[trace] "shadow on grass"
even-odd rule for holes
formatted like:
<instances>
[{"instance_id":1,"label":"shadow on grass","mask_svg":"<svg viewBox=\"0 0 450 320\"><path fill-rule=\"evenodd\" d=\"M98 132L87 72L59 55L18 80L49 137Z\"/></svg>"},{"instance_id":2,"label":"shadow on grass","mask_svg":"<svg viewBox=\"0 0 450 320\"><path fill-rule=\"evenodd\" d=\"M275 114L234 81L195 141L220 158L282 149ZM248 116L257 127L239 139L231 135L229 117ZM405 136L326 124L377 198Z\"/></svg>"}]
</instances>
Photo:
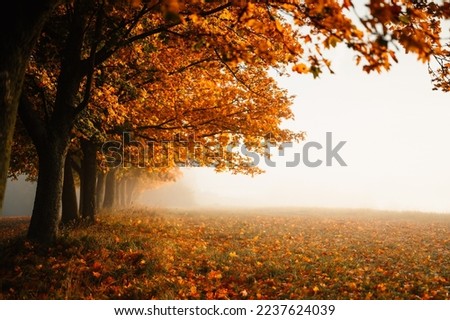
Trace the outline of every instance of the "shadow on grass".
<instances>
[{"instance_id":1,"label":"shadow on grass","mask_svg":"<svg viewBox=\"0 0 450 320\"><path fill-rule=\"evenodd\" d=\"M144 290L138 286L159 270L159 260L157 255L153 254L152 245L149 240L138 234L132 225L127 225L116 222L112 223L101 221L92 224L84 224L63 228L61 238L52 246L38 244L26 240L25 233L26 228L20 232L15 233L0 240L0 299L128 299L145 298L140 295Z\"/></svg>"}]
</instances>

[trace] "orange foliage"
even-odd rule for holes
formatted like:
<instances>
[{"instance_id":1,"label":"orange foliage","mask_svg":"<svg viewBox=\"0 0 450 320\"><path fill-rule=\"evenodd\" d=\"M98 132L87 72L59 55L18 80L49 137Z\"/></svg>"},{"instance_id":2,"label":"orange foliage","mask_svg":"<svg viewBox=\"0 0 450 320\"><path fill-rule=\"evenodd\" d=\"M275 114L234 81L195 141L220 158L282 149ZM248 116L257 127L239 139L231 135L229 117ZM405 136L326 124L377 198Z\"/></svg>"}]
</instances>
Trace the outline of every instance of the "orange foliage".
<instances>
[{"instance_id":1,"label":"orange foliage","mask_svg":"<svg viewBox=\"0 0 450 320\"><path fill-rule=\"evenodd\" d=\"M449 18L449 5L422 2L373 0L367 2L367 13L359 13L351 1L326 0L322 1L207 1L168 0L164 1L90 2L75 8L76 3L59 7L44 32L30 63L25 91L32 101L34 112L44 123L48 123L57 112L55 104L58 88L64 41L67 32L72 10L76 10L86 29L80 44L79 61L82 83L79 90L78 116L70 119L75 125L74 134L100 142L117 137L123 131L130 130L143 139L172 140L175 134L184 139L188 136L195 136L203 146L223 155L193 160L198 165L214 165L219 170L229 169L236 172L257 173L257 169L249 166L249 159L227 151L226 146L242 143L260 153L265 153L262 147L268 136L276 143L303 138L298 134L278 128L282 120L291 118L290 99L284 91L279 89L267 71L272 68L284 74L286 66L292 66L293 71L318 77L324 70L331 70L332 64L326 57L326 50L330 50L342 43L355 52L356 60L368 72L389 69L392 61L396 61L395 48L401 46L408 52L413 52L424 62L432 55L440 57L440 69L435 74L436 87L446 90L448 86L446 52L441 45L441 20ZM28 151L17 152L19 159ZM33 171L27 168L12 172Z\"/></svg>"}]
</instances>

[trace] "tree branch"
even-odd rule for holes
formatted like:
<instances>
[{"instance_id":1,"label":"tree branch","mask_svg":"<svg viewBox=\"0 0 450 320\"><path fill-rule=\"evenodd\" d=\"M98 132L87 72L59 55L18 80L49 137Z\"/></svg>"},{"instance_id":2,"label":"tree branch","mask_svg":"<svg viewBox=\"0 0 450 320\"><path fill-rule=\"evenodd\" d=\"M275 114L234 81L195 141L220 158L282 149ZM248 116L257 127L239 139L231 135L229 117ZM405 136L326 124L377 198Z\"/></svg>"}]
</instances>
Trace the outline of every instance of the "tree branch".
<instances>
[{"instance_id":1,"label":"tree branch","mask_svg":"<svg viewBox=\"0 0 450 320\"><path fill-rule=\"evenodd\" d=\"M37 146L41 146L45 138L45 126L39 115L37 111L33 109L33 105L27 96L25 90L23 90L20 99L18 111L19 116L24 126L33 142Z\"/></svg>"},{"instance_id":2,"label":"tree branch","mask_svg":"<svg viewBox=\"0 0 450 320\"><path fill-rule=\"evenodd\" d=\"M90 56L88 59L89 65L88 69L86 82L84 90L84 94L82 102L75 108L75 113L78 114L84 110L88 105L91 96L93 77L95 69L96 61L96 56L97 48L101 34L101 32L103 25L104 14L103 5L98 9L94 35L94 40L92 44L90 52Z\"/></svg>"},{"instance_id":3,"label":"tree branch","mask_svg":"<svg viewBox=\"0 0 450 320\"><path fill-rule=\"evenodd\" d=\"M155 28L141 33L113 44L113 43L108 46L104 46L97 54L97 58L96 65L100 64L106 60L112 55L120 48L124 47L131 44L135 42L149 37L153 35L158 34L181 24L181 21L174 21L172 22L165 23ZM214 14L232 6L232 2L229 2L210 10L202 12L199 15L202 17L206 17ZM142 14L139 19L134 20L136 24L144 14ZM127 31L131 32L132 27ZM185 19L189 21L189 18Z\"/></svg>"}]
</instances>

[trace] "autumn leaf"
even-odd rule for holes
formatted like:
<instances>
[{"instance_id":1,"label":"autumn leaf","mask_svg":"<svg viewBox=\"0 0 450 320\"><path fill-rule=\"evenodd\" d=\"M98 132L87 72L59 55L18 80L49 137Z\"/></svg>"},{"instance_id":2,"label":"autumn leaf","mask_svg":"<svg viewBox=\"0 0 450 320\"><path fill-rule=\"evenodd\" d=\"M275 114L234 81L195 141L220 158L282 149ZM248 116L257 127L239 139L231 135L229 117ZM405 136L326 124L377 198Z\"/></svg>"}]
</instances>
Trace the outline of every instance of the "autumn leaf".
<instances>
[{"instance_id":1,"label":"autumn leaf","mask_svg":"<svg viewBox=\"0 0 450 320\"><path fill-rule=\"evenodd\" d=\"M247 212L235 212L224 215L203 211L181 216L177 211L148 211L139 209L102 215L100 222L89 226L67 230L65 241L58 247L43 250L39 245L33 244L33 248L11 241L2 234L2 243L13 247L5 251L7 260L0 260L0 270L8 283L0 294L7 298L31 297L29 293L45 289L46 295L33 295L34 298L114 298L229 299L446 299L450 280L446 275L446 261L450 258L448 234L450 230L450 218L408 214L398 218L372 212L369 217L313 209L308 215L295 213L266 213L256 219L254 214ZM117 243L111 241L111 232L120 233L123 241ZM42 273L51 276L52 281L42 281ZM67 294L67 280L71 278L71 291ZM388 223L391 227L389 233L382 232ZM28 223L23 223L20 231L25 231ZM240 257L230 259L232 251ZM258 234L258 242L253 241Z\"/></svg>"},{"instance_id":2,"label":"autumn leaf","mask_svg":"<svg viewBox=\"0 0 450 320\"><path fill-rule=\"evenodd\" d=\"M103 267L102 266L101 262L97 261L95 261L92 266L92 269L95 270L99 270Z\"/></svg>"},{"instance_id":3,"label":"autumn leaf","mask_svg":"<svg viewBox=\"0 0 450 320\"><path fill-rule=\"evenodd\" d=\"M208 273L208 279L213 280L213 279L217 279L218 280L222 278L222 273L219 271L213 270Z\"/></svg>"},{"instance_id":4,"label":"autumn leaf","mask_svg":"<svg viewBox=\"0 0 450 320\"><path fill-rule=\"evenodd\" d=\"M330 35L324 42L324 44L325 48L336 47L337 43L340 42L340 39L333 35Z\"/></svg>"},{"instance_id":5,"label":"autumn leaf","mask_svg":"<svg viewBox=\"0 0 450 320\"><path fill-rule=\"evenodd\" d=\"M308 73L309 71L309 69L305 64L301 63L299 64L297 64L292 67L292 70L299 73L303 74L304 73Z\"/></svg>"},{"instance_id":6,"label":"autumn leaf","mask_svg":"<svg viewBox=\"0 0 450 320\"><path fill-rule=\"evenodd\" d=\"M193 295L197 294L197 290L196 286L191 286L190 291L191 294Z\"/></svg>"}]
</instances>

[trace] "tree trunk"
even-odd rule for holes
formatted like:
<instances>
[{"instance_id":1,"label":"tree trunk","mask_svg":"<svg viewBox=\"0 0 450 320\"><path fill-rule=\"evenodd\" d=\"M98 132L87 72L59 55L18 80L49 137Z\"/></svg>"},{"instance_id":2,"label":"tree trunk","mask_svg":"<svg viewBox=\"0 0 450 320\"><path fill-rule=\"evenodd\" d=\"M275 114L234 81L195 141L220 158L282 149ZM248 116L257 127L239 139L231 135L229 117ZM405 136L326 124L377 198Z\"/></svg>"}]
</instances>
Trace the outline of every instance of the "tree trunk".
<instances>
[{"instance_id":1,"label":"tree trunk","mask_svg":"<svg viewBox=\"0 0 450 320\"><path fill-rule=\"evenodd\" d=\"M46 143L37 145L39 161L39 170L36 194L31 220L28 232L28 238L43 243L54 243L58 236L59 224L61 216L60 212L61 206L62 192L64 169L64 165L68 147L68 132L65 140L64 135L56 136L60 133L55 133L49 138Z\"/></svg>"},{"instance_id":2,"label":"tree trunk","mask_svg":"<svg viewBox=\"0 0 450 320\"><path fill-rule=\"evenodd\" d=\"M121 183L122 185L120 193L121 199L121 206L123 207L127 207L126 200L126 194L128 185L128 181L127 179L123 179L122 183Z\"/></svg>"},{"instance_id":3,"label":"tree trunk","mask_svg":"<svg viewBox=\"0 0 450 320\"><path fill-rule=\"evenodd\" d=\"M62 188L65 159L70 141L70 134L77 116L88 105L90 85L86 84L84 98L80 103L79 96L82 81L87 76L92 75L93 70L85 66L81 57L86 28L88 7L84 6L93 2L85 1L75 1L64 49L62 51L60 71L57 82L57 90L52 113L43 118L41 113L33 105L27 92L23 92L20 99L19 114L37 150L39 159L39 171L36 195L31 221L28 233L29 238L42 242L54 242L58 235L58 227L60 216Z\"/></svg>"},{"instance_id":4,"label":"tree trunk","mask_svg":"<svg viewBox=\"0 0 450 320\"><path fill-rule=\"evenodd\" d=\"M118 179L117 174L116 172L115 179L116 177L115 186L116 184L115 189L114 206L114 208L120 208L121 206L120 192L121 188L121 183L122 181Z\"/></svg>"},{"instance_id":5,"label":"tree trunk","mask_svg":"<svg viewBox=\"0 0 450 320\"><path fill-rule=\"evenodd\" d=\"M76 191L74 179L72 169L72 161L69 155L68 157L67 155L64 170L64 178L62 196L62 215L61 222L64 224L69 224L74 222L78 220L78 208Z\"/></svg>"},{"instance_id":6,"label":"tree trunk","mask_svg":"<svg viewBox=\"0 0 450 320\"><path fill-rule=\"evenodd\" d=\"M97 210L103 209L102 208L102 206L104 201L105 191L105 187L106 175L104 172L100 171L97 173L97 177L96 196L96 204Z\"/></svg>"},{"instance_id":7,"label":"tree trunk","mask_svg":"<svg viewBox=\"0 0 450 320\"><path fill-rule=\"evenodd\" d=\"M24 76L30 55L40 34L42 28L45 21L56 5L58 1L53 0L37 1L15 0L3 5L0 15L0 27L2 31L0 34L0 210L2 206L9 165L11 150L11 146Z\"/></svg>"},{"instance_id":8,"label":"tree trunk","mask_svg":"<svg viewBox=\"0 0 450 320\"><path fill-rule=\"evenodd\" d=\"M116 179L115 193L114 202L114 207L116 208L120 208L121 206L120 196L121 182Z\"/></svg>"},{"instance_id":9,"label":"tree trunk","mask_svg":"<svg viewBox=\"0 0 450 320\"><path fill-rule=\"evenodd\" d=\"M105 194L103 206L105 209L111 209L113 208L115 204L116 188L117 183L116 178L116 173L117 169L114 168L109 171L106 177L105 192Z\"/></svg>"},{"instance_id":10,"label":"tree trunk","mask_svg":"<svg viewBox=\"0 0 450 320\"><path fill-rule=\"evenodd\" d=\"M82 138L81 142L81 146L83 153L83 159L81 165L81 173L80 198L83 200L80 204L81 218L88 220L93 221L95 216L96 210L96 203L95 199L96 189L96 181L97 165L96 158L97 148L95 144L88 140Z\"/></svg>"},{"instance_id":11,"label":"tree trunk","mask_svg":"<svg viewBox=\"0 0 450 320\"><path fill-rule=\"evenodd\" d=\"M124 208L124 194L126 186L126 182L125 179L121 179L117 184L117 191L116 196L118 207L122 208L123 206Z\"/></svg>"},{"instance_id":12,"label":"tree trunk","mask_svg":"<svg viewBox=\"0 0 450 320\"><path fill-rule=\"evenodd\" d=\"M136 184L136 179L132 179L134 178L130 179L129 179L127 183L126 198L126 205L127 207L131 206L134 200Z\"/></svg>"},{"instance_id":13,"label":"tree trunk","mask_svg":"<svg viewBox=\"0 0 450 320\"><path fill-rule=\"evenodd\" d=\"M73 123L73 116L69 113L63 113L57 118L53 119L52 123L45 126L43 121L39 118L25 94L22 94L20 102L19 111L21 119L31 138L36 148L39 163L37 188L31 220L28 232L28 238L43 243L53 243L57 239L61 217L61 208L64 171L64 167L70 140L70 134Z\"/></svg>"}]
</instances>

